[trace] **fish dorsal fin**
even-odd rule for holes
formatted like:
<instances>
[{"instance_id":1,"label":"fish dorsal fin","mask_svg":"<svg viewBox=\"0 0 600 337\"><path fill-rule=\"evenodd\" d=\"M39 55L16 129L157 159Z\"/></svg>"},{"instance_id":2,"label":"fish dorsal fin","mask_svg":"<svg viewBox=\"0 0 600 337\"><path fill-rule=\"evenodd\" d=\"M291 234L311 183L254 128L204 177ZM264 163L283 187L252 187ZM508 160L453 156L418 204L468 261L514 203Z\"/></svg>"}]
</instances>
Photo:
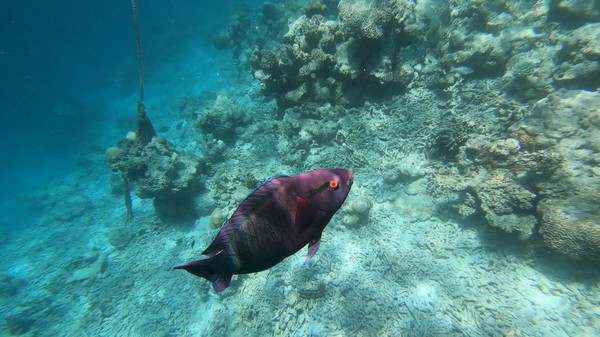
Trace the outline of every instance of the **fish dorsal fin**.
<instances>
[{"instance_id":1,"label":"fish dorsal fin","mask_svg":"<svg viewBox=\"0 0 600 337\"><path fill-rule=\"evenodd\" d=\"M224 249L233 233L238 229L248 216L258 208L266 201L270 199L274 191L278 190L287 176L283 175L279 175L271 178L259 186L243 200L231 217L225 222L218 234L210 245L202 254L207 255L213 255Z\"/></svg>"},{"instance_id":2,"label":"fish dorsal fin","mask_svg":"<svg viewBox=\"0 0 600 337\"><path fill-rule=\"evenodd\" d=\"M202 253L204 255L214 255L224 249L235 229L239 226L238 222L231 220L242 220L240 219L234 219L233 215L229 220L226 221L217 235L213 241Z\"/></svg>"},{"instance_id":3,"label":"fish dorsal fin","mask_svg":"<svg viewBox=\"0 0 600 337\"><path fill-rule=\"evenodd\" d=\"M288 176L282 175L274 176L260 185L252 192L246 197L238 207L232 216L232 220L236 216L245 216L252 212L261 206L263 202L269 200L273 192L279 189Z\"/></svg>"}]
</instances>

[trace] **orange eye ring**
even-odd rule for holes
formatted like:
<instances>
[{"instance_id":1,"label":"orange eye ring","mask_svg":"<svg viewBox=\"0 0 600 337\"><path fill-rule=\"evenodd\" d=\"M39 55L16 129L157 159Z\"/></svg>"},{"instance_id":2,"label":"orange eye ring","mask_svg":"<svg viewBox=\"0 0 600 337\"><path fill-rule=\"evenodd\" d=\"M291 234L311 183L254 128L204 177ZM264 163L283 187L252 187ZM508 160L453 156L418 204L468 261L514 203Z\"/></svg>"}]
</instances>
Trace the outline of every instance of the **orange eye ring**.
<instances>
[{"instance_id":1,"label":"orange eye ring","mask_svg":"<svg viewBox=\"0 0 600 337\"><path fill-rule=\"evenodd\" d=\"M337 189L339 186L339 181L337 180L331 180L329 183L329 187L335 189Z\"/></svg>"}]
</instances>

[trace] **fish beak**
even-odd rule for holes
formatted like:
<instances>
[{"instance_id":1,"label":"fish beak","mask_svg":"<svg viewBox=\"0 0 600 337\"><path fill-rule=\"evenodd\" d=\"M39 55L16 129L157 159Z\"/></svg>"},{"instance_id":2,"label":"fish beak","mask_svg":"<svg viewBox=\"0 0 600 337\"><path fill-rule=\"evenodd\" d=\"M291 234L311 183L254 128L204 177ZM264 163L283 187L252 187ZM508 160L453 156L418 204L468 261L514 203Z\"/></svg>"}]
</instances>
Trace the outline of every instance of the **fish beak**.
<instances>
[{"instance_id":1,"label":"fish beak","mask_svg":"<svg viewBox=\"0 0 600 337\"><path fill-rule=\"evenodd\" d=\"M350 186L353 184L353 175L352 171L348 171L349 173L348 182L347 180L347 185Z\"/></svg>"}]
</instances>

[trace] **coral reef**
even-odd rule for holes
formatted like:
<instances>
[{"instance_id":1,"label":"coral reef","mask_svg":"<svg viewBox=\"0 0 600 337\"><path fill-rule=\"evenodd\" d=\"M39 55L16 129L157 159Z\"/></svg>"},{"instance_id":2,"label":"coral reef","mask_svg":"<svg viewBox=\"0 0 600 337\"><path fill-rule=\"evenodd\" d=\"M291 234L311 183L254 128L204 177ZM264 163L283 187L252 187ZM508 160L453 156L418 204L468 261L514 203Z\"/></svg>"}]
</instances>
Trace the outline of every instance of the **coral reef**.
<instances>
[{"instance_id":1,"label":"coral reef","mask_svg":"<svg viewBox=\"0 0 600 337\"><path fill-rule=\"evenodd\" d=\"M254 77L261 82L265 94L274 96L282 108L313 102L350 106L361 105L364 101L385 97L416 86L445 89L465 78L490 78L502 82L505 90L519 100L528 101L541 99L558 88L594 89L600 85L600 67L598 63L598 23L590 23L574 27L570 25L555 26L546 19L558 10L597 16L598 9L586 11L590 3L553 2L549 9L545 1L535 1L528 6L516 1L438 3L433 1L389 0L368 1L364 0L341 0L338 5L338 18L331 20L319 14L302 15L291 24L280 45L269 48L258 47L250 57Z\"/></svg>"},{"instance_id":2,"label":"coral reef","mask_svg":"<svg viewBox=\"0 0 600 337\"><path fill-rule=\"evenodd\" d=\"M529 116L509 129L508 138L493 139L479 135L473 135L460 150L457 160L458 165L462 171L460 175L436 177L443 184L464 192L463 203L455 206L461 214L470 215L480 210L490 224L511 232L516 231L526 238L539 231L545 243L550 247L574 259L600 260L600 215L597 210L600 186L600 140L600 125L599 118L600 94L578 90L570 91L562 89L537 102Z\"/></svg>"},{"instance_id":3,"label":"coral reef","mask_svg":"<svg viewBox=\"0 0 600 337\"><path fill-rule=\"evenodd\" d=\"M489 224L527 239L541 233L549 247L552 240L544 229L547 217L538 206L545 198L564 204L558 197L569 191L568 178L576 172L573 156L584 154L583 150L565 152L555 136L543 135L548 128L539 112L545 101L539 101L530 113L524 103L543 99L553 101L567 92L558 89L596 89L600 84L598 24L579 21L577 25L557 19L557 12L583 13L584 4L574 1L543 2L535 1L526 5L516 1L438 3L431 1L390 0L386 1L342 0L337 5L337 13L331 12L331 4L321 5L316 1L305 7L305 13L291 18L288 31L282 36L280 45L254 50L250 59L253 75L260 82L263 94L275 97L278 109L268 128L276 134L276 142L264 148L277 149L274 154L282 164L293 166L300 162L306 167L321 165L325 157L327 164L353 167L376 166L386 174L384 180L394 185L403 182L405 195L421 198L425 187L432 193L439 185L459 192L453 206L464 216L481 215ZM206 152L227 159L240 151L230 148L237 139L248 140L265 131L264 126L240 130L230 125L228 113L221 113L223 120L203 127L203 132L213 135ZM400 158L411 151L424 152L430 159L455 162L456 171L448 170L436 177L405 177L392 159L376 163L369 162L370 155L377 153L388 158ZM352 227L364 224L364 217L345 211L342 222ZM412 207L391 197L398 211L413 216ZM381 139L367 151L363 150L360 138ZM555 117L563 125L577 125L578 121ZM391 146L388 135L399 135L397 143ZM216 207L232 207L223 200ZM216 137L219 127L229 130ZM243 125L239 116L232 125ZM591 141L586 139L586 146L595 149ZM586 100L584 90L576 97ZM595 159L591 154L586 160L593 163ZM235 134L234 140L224 139ZM336 156L341 150L346 156ZM378 103L377 98L389 99Z\"/></svg>"},{"instance_id":4,"label":"coral reef","mask_svg":"<svg viewBox=\"0 0 600 337\"><path fill-rule=\"evenodd\" d=\"M556 152L563 158L560 169L555 172L552 182L541 180L537 184L540 190L539 194L544 198L537 207L542 220L540 230L545 242L552 248L573 258L600 261L600 214L597 209L600 198L600 121L600 93L594 92L561 90L536 103L531 121L518 127L521 129L529 127L533 131L529 135L537 144L546 145L543 152Z\"/></svg>"},{"instance_id":5,"label":"coral reef","mask_svg":"<svg viewBox=\"0 0 600 337\"><path fill-rule=\"evenodd\" d=\"M119 174L106 171L96 150L77 174L30 198L27 204L41 215L20 233L2 233L0 287L1 330L13 335L180 336L278 335L283 336L595 336L600 330L600 268L600 192L600 134L597 8L581 0L529 1L300 0L268 3L235 18L219 47L231 49L241 66L248 67L253 48L258 46L253 73L259 79L249 86L243 75L224 92L192 93L178 101L179 114L161 114L157 130L172 141L152 136L144 143L135 132L105 154L105 162ZM226 293L214 294L208 285L168 271L177 262L198 259L221 225L252 190L274 174L295 174L315 167L346 167L354 171L355 185L345 204L323 235L319 253L305 265L306 249L266 272L236 277ZM112 173L112 192L123 194L123 176L144 200L134 200L136 218L122 225L122 199L112 196L106 182ZM193 226L163 226L156 213L164 219L183 214L194 214ZM186 69L198 69L198 58L180 55ZM6 229L20 226L3 218ZM171 104L158 97L151 104Z\"/></svg>"},{"instance_id":6,"label":"coral reef","mask_svg":"<svg viewBox=\"0 0 600 337\"><path fill-rule=\"evenodd\" d=\"M323 15L302 16L290 25L289 31L283 38L284 44L272 49L259 49L254 51L251 58L254 77L260 81L264 87L264 93L274 95L281 107L299 105L304 101L325 102L343 105L353 105L375 94L388 91L402 84L406 77L394 64L395 56L390 54L394 52L395 39L382 40L384 30L388 31L387 24L371 25L364 21L371 18L362 18L360 13L355 15L349 10L355 6L339 4L341 21L326 20ZM393 15L381 5L381 21L391 21ZM355 31L359 31L363 35L353 36ZM348 24L343 20L344 16L349 20ZM368 7L363 14L367 13Z\"/></svg>"},{"instance_id":7,"label":"coral reef","mask_svg":"<svg viewBox=\"0 0 600 337\"><path fill-rule=\"evenodd\" d=\"M193 203L194 192L198 184L197 179L200 172L199 162L190 155L176 151L175 146L163 137L156 136L147 144L143 146L137 140L135 133L131 133L121 142L125 150L113 147L106 150L105 159L111 170L122 172L126 179L136 183L136 193L142 198L153 198L154 207L161 218L166 219L186 218L195 216L195 211Z\"/></svg>"},{"instance_id":8,"label":"coral reef","mask_svg":"<svg viewBox=\"0 0 600 337\"><path fill-rule=\"evenodd\" d=\"M213 44L216 49L223 50L231 49L234 61L240 69L246 70L249 62L250 56L254 48L268 48L274 46L274 41L281 39L287 27L287 18L302 12L309 16L316 14L321 14L325 15L331 11L331 2L335 2L335 0L315 0L307 3L303 8L301 4L293 2L286 3L285 5L268 1L263 3L256 16L250 15L246 12L239 12L231 17L226 27L215 35L213 39Z\"/></svg>"}]
</instances>

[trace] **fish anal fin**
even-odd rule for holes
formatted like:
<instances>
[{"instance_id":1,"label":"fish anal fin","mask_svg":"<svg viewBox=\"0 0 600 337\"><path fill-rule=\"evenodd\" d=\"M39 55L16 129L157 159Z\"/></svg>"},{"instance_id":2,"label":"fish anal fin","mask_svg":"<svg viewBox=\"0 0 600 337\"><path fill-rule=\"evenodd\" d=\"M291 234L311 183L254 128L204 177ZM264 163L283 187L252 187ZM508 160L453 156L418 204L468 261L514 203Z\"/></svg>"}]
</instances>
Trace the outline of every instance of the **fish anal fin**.
<instances>
[{"instance_id":1,"label":"fish anal fin","mask_svg":"<svg viewBox=\"0 0 600 337\"><path fill-rule=\"evenodd\" d=\"M215 292L220 292L227 288L231 281L232 275L223 273L219 269L218 262L218 258L212 257L208 259L195 261L175 266L173 269L182 269L187 271L192 274L209 280L212 284Z\"/></svg>"},{"instance_id":2,"label":"fish anal fin","mask_svg":"<svg viewBox=\"0 0 600 337\"><path fill-rule=\"evenodd\" d=\"M319 234L319 237L310 241L308 247L309 249L308 254L304 263L307 264L312 258L316 253L318 250L320 243L321 236Z\"/></svg>"},{"instance_id":3,"label":"fish anal fin","mask_svg":"<svg viewBox=\"0 0 600 337\"><path fill-rule=\"evenodd\" d=\"M213 287L213 290L218 293L221 292L228 287L231 281L232 275L216 275L211 279Z\"/></svg>"}]
</instances>

